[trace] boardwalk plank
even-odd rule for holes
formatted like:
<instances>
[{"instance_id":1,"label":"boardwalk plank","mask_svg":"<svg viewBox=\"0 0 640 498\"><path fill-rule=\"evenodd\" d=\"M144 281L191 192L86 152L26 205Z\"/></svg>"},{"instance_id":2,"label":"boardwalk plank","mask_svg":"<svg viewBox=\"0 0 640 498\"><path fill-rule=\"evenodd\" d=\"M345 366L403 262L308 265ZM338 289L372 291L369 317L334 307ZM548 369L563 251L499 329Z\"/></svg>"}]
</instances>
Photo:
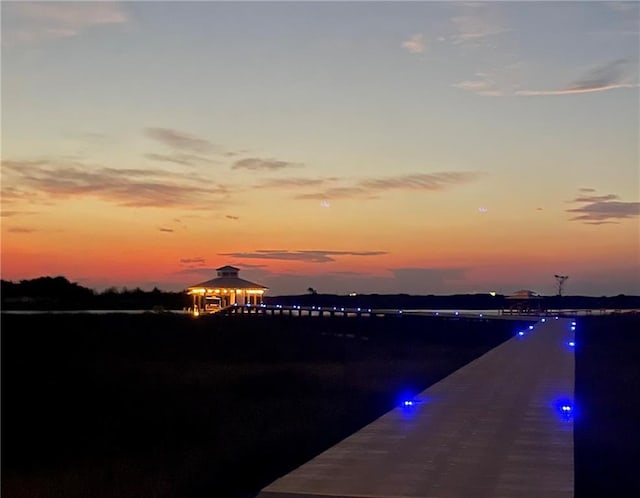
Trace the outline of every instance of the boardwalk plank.
<instances>
[{"instance_id":1,"label":"boardwalk plank","mask_svg":"<svg viewBox=\"0 0 640 498\"><path fill-rule=\"evenodd\" d=\"M573 416L563 416L560 407L565 401L572 405L574 394L575 370L573 350L567 344L573 336L568 319L545 319L521 337L517 335L419 394L412 406L396 408L303 465L264 488L257 498L349 497L370 498L492 497L572 498L574 491Z\"/></svg>"}]
</instances>

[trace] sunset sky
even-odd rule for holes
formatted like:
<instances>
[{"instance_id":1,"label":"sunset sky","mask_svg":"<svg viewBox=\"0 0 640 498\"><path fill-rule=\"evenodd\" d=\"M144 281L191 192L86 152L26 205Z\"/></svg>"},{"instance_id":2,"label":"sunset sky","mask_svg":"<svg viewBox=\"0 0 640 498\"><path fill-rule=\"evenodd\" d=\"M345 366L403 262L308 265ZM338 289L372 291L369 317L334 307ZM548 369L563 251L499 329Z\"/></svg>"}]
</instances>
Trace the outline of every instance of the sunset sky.
<instances>
[{"instance_id":1,"label":"sunset sky","mask_svg":"<svg viewBox=\"0 0 640 498\"><path fill-rule=\"evenodd\" d=\"M640 6L639 2L176 2L2 2L2 279L15 281L57 274L96 290L114 287L179 290L215 276L215 268L229 263L242 269L240 276L270 287L269 295L305 293L310 286L322 293L384 293L441 294L531 289L545 295L556 294L555 274L569 275L564 293L590 295L640 294L640 90L639 86Z\"/></svg>"}]
</instances>

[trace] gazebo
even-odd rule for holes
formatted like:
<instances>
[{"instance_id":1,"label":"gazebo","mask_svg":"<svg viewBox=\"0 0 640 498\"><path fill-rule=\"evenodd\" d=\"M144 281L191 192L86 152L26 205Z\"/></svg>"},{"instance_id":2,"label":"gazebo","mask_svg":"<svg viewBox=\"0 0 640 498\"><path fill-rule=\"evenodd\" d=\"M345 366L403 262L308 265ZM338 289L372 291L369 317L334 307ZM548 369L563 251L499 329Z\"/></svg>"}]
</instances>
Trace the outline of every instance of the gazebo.
<instances>
[{"instance_id":1,"label":"gazebo","mask_svg":"<svg viewBox=\"0 0 640 498\"><path fill-rule=\"evenodd\" d=\"M542 298L543 297L533 291L524 289L518 291L513 294L506 297L506 299L512 301L512 303L508 309L503 310L503 313L512 314L537 314L543 311L540 306Z\"/></svg>"},{"instance_id":2,"label":"gazebo","mask_svg":"<svg viewBox=\"0 0 640 498\"><path fill-rule=\"evenodd\" d=\"M216 269L217 277L207 281L188 287L186 292L193 297L193 313L209 313L218 311L223 308L235 305L262 305L263 294L268 288L262 285L239 278L238 274L240 270L235 267L226 265Z\"/></svg>"}]
</instances>

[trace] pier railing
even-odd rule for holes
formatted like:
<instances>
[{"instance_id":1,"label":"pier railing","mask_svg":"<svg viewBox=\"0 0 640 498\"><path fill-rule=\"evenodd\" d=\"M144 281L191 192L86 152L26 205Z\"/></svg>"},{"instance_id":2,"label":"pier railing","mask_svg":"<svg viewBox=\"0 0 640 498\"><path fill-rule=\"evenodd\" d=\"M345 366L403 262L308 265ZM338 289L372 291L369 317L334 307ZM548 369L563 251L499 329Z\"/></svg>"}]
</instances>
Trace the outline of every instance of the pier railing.
<instances>
[{"instance_id":1,"label":"pier railing","mask_svg":"<svg viewBox=\"0 0 640 498\"><path fill-rule=\"evenodd\" d=\"M240 305L236 304L219 310L217 314L230 315L255 315L317 317L374 317L407 316L438 316L451 319L464 318L485 319L502 317L500 310L426 310L376 309L360 307L318 306L284 305L274 304L248 305Z\"/></svg>"},{"instance_id":2,"label":"pier railing","mask_svg":"<svg viewBox=\"0 0 640 498\"><path fill-rule=\"evenodd\" d=\"M250 314L273 315L304 316L315 316L320 317L327 316L362 317L369 317L386 313L383 311L366 308L323 307L317 306L302 306L292 305L288 306L280 305L251 305L248 304L244 305L234 305L222 309L217 313L227 315L243 315Z\"/></svg>"},{"instance_id":3,"label":"pier railing","mask_svg":"<svg viewBox=\"0 0 640 498\"><path fill-rule=\"evenodd\" d=\"M221 315L253 315L323 317L378 317L406 315L411 316L437 316L449 318L502 319L517 319L556 316L581 316L615 314L622 312L638 313L638 310L604 310L598 309L522 310L518 311L509 309L479 310L463 310L399 309L376 309L360 307L318 306L286 305L275 304L243 305L236 304L217 310L213 313Z\"/></svg>"}]
</instances>

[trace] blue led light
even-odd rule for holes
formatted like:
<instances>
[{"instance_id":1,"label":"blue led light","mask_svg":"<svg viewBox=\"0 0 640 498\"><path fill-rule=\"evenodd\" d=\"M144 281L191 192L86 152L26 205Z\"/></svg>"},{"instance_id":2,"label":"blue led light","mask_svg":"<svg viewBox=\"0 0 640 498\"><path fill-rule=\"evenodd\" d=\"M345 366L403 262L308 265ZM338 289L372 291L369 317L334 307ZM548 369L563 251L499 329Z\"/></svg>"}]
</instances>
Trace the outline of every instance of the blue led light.
<instances>
[{"instance_id":1,"label":"blue led light","mask_svg":"<svg viewBox=\"0 0 640 498\"><path fill-rule=\"evenodd\" d=\"M575 347L576 344L575 341L571 341L573 340L569 341L568 341L567 345L570 347Z\"/></svg>"},{"instance_id":2,"label":"blue led light","mask_svg":"<svg viewBox=\"0 0 640 498\"><path fill-rule=\"evenodd\" d=\"M559 414L563 418L561 419L567 420L572 419L575 415L575 409L574 404L572 400L567 398L557 400L555 404L555 408Z\"/></svg>"},{"instance_id":3,"label":"blue led light","mask_svg":"<svg viewBox=\"0 0 640 498\"><path fill-rule=\"evenodd\" d=\"M572 320L571 325L575 327L576 326L576 322L574 320L573 322Z\"/></svg>"},{"instance_id":4,"label":"blue led light","mask_svg":"<svg viewBox=\"0 0 640 498\"><path fill-rule=\"evenodd\" d=\"M404 408L412 408L423 402L423 400L414 398L401 398L400 406Z\"/></svg>"},{"instance_id":5,"label":"blue led light","mask_svg":"<svg viewBox=\"0 0 640 498\"><path fill-rule=\"evenodd\" d=\"M519 331L518 334L518 336L524 336L525 334L525 332L523 331Z\"/></svg>"},{"instance_id":6,"label":"blue led light","mask_svg":"<svg viewBox=\"0 0 640 498\"><path fill-rule=\"evenodd\" d=\"M543 317L541 321L544 323L546 321L545 317L544 319Z\"/></svg>"},{"instance_id":7,"label":"blue led light","mask_svg":"<svg viewBox=\"0 0 640 498\"><path fill-rule=\"evenodd\" d=\"M571 331L575 331L576 329L575 325L574 327L573 325L571 328Z\"/></svg>"},{"instance_id":8,"label":"blue led light","mask_svg":"<svg viewBox=\"0 0 640 498\"><path fill-rule=\"evenodd\" d=\"M430 402L430 398L421 396L412 389L402 389L398 394L396 398L396 405L398 408L401 416L407 420L412 419L420 413L422 405Z\"/></svg>"},{"instance_id":9,"label":"blue led light","mask_svg":"<svg viewBox=\"0 0 640 498\"><path fill-rule=\"evenodd\" d=\"M534 329L533 325L531 325L527 328L529 328L529 330L533 330Z\"/></svg>"},{"instance_id":10,"label":"blue led light","mask_svg":"<svg viewBox=\"0 0 640 498\"><path fill-rule=\"evenodd\" d=\"M456 310L455 315L459 315L459 314Z\"/></svg>"}]
</instances>

